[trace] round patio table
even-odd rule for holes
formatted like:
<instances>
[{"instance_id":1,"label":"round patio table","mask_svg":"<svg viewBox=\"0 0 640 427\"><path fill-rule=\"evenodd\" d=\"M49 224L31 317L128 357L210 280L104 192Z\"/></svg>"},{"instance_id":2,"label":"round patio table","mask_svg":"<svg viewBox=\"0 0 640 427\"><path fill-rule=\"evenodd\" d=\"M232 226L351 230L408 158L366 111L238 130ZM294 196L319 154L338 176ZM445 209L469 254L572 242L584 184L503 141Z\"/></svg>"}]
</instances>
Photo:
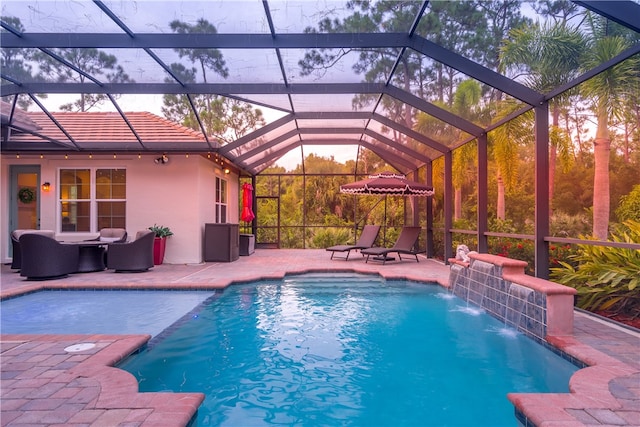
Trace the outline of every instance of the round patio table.
<instances>
[{"instance_id":1,"label":"round patio table","mask_svg":"<svg viewBox=\"0 0 640 427\"><path fill-rule=\"evenodd\" d=\"M69 245L75 245L79 247L79 255L77 272L90 272L101 271L106 268L104 260L105 248L108 245L107 242L95 241L79 241L75 242L60 242Z\"/></svg>"}]
</instances>

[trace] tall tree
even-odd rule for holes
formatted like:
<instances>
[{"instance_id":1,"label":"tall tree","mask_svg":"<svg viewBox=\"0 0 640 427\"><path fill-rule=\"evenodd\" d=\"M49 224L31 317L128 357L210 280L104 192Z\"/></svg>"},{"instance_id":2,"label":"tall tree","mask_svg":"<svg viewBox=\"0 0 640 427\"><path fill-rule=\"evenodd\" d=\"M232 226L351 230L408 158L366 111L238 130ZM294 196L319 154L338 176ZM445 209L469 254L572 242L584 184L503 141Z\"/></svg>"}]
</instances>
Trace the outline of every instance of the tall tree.
<instances>
[{"instance_id":1,"label":"tall tree","mask_svg":"<svg viewBox=\"0 0 640 427\"><path fill-rule=\"evenodd\" d=\"M59 60L43 52L36 53L34 57L38 62L40 69L40 78L47 79L53 79L59 82L67 82L71 81L81 83L91 81L86 75L92 76L98 80L102 79L107 82L118 83L132 82L133 80L125 73L123 68L119 65L117 57L95 48L69 48L52 50L55 54L85 73L78 73ZM72 102L60 106L61 110L68 111L84 112L102 104L110 98L105 94L94 94L86 93L81 94L80 98Z\"/></svg>"},{"instance_id":2,"label":"tall tree","mask_svg":"<svg viewBox=\"0 0 640 427\"><path fill-rule=\"evenodd\" d=\"M513 29L501 48L501 54L502 66L507 69L513 69L513 73L524 75L525 84L541 93L546 93L577 76L584 51L585 42L580 31L569 27L565 22L560 21L549 25L536 24ZM568 160L571 147L569 136L560 128L560 117L562 109L575 91L568 91L554 98L550 103L552 120L550 134L549 167L549 198L553 201L556 164L559 151L565 168ZM553 205L550 203L550 212Z\"/></svg>"},{"instance_id":3,"label":"tall tree","mask_svg":"<svg viewBox=\"0 0 640 427\"><path fill-rule=\"evenodd\" d=\"M462 216L462 188L468 178L468 173L469 165L473 160L477 158L475 150L475 144L466 144L454 152L452 169L453 175L454 197L454 219L460 219ZM458 85L454 96L453 112L466 119L471 120L477 119L482 113L482 107L480 103L481 95L481 88L479 83L473 80L465 80Z\"/></svg>"},{"instance_id":4,"label":"tall tree","mask_svg":"<svg viewBox=\"0 0 640 427\"><path fill-rule=\"evenodd\" d=\"M583 86L583 93L589 100L597 119L597 127L594 142L594 175L593 198L593 236L598 239L604 240L608 239L608 229L610 213L610 205L609 162L611 146L611 140L609 127L612 119L620 116L625 101L629 96L629 90L637 84L640 59L636 56L608 69L585 82ZM619 26L603 18L587 12L585 23L588 39L587 45L588 53L585 57L583 64L584 70L589 70L613 58L625 50L630 46L628 39L624 35L625 31Z\"/></svg>"},{"instance_id":5,"label":"tall tree","mask_svg":"<svg viewBox=\"0 0 640 427\"><path fill-rule=\"evenodd\" d=\"M30 63L35 53L35 49L22 49L2 48L0 51L0 68L4 74L14 79L19 82L27 82L32 80L33 67ZM16 17L2 16L2 21L12 26L17 32L23 33L25 29L20 19ZM32 102L30 98L22 96L18 98L18 104L22 109L26 109ZM3 27L0 32L7 32Z\"/></svg>"},{"instance_id":6,"label":"tall tree","mask_svg":"<svg viewBox=\"0 0 640 427\"><path fill-rule=\"evenodd\" d=\"M347 3L347 8L353 11L351 15L341 19L324 19L319 22L317 28L307 27L305 33L350 33L364 31L373 32L377 31L384 32L405 31L411 24L420 7L420 3L409 0L372 2L368 0L356 0ZM309 51L299 63L302 75L314 74L320 76L344 57L354 52L358 54L358 58L352 68L355 72L364 76L364 81L373 82L386 81L399 53L397 49L391 48L364 49L354 48L352 49L314 49ZM408 92L418 89L416 84L419 80L419 74L425 60L419 55L408 53L402 57L398 68L394 74L392 83ZM385 97L382 101L383 106L393 120L402 121L407 127L412 127L413 112L411 106L400 102L390 97ZM353 101L354 108L362 107L376 101L372 95L356 96Z\"/></svg>"},{"instance_id":7,"label":"tall tree","mask_svg":"<svg viewBox=\"0 0 640 427\"><path fill-rule=\"evenodd\" d=\"M512 189L517 182L518 174L518 151L520 146L533 143L533 136L531 131L533 119L531 112L527 112L511 120L489 133L489 141L496 167L497 193L496 215L499 220L506 220L506 211L505 198L506 192ZM519 108L518 103L503 101L497 113L497 119L508 116Z\"/></svg>"},{"instance_id":8,"label":"tall tree","mask_svg":"<svg viewBox=\"0 0 640 427\"><path fill-rule=\"evenodd\" d=\"M493 70L497 71L502 68L501 64L500 47L510 30L531 23L531 19L524 16L521 9L523 2L520 0L475 0L474 3L478 9L484 13L487 24L487 30L477 36L482 39L482 46L484 46L483 54L480 63ZM498 100L502 99L502 93L498 91L492 91L491 99Z\"/></svg>"},{"instance_id":9,"label":"tall tree","mask_svg":"<svg viewBox=\"0 0 640 427\"><path fill-rule=\"evenodd\" d=\"M451 108L454 113L468 120L477 120L483 113L481 101L481 85L475 80L467 79L458 84L453 99ZM453 166L452 164L454 195L454 219L462 219L462 187L467 182L469 164L476 158L474 150L476 146L472 144L466 144L453 152ZM458 129L423 113L419 113L416 118L415 130L440 140L453 141L458 140L462 132ZM434 102L437 106L443 103Z\"/></svg>"},{"instance_id":10,"label":"tall tree","mask_svg":"<svg viewBox=\"0 0 640 427\"><path fill-rule=\"evenodd\" d=\"M206 134L215 138L221 143L228 143L233 141L264 124L264 118L261 110L255 109L246 102L213 94L191 95L191 103L187 95L178 95L164 94L162 111L166 118L180 123L192 129L200 131L200 121ZM215 48L190 49L181 48L176 50L181 59L187 60L188 64L180 63L172 63L170 67L175 76L183 83L192 83L200 80L207 84L215 74L227 79L228 69L221 51ZM173 31L180 34L217 34L217 28L206 20L201 18L195 24L191 24L177 20L171 21L170 26ZM198 118L192 107L192 102L197 112ZM173 83L172 79L165 80Z\"/></svg>"},{"instance_id":11,"label":"tall tree","mask_svg":"<svg viewBox=\"0 0 640 427\"><path fill-rule=\"evenodd\" d=\"M499 48L511 29L530 23L531 19L522 14L522 2L518 0L474 0L473 4L476 10L483 13L486 29L478 32L476 46L483 48L475 53L479 56L477 61L488 68L497 71L501 69L501 58L499 52ZM516 175L517 163L508 163L511 161L515 162L517 158L515 147L523 140L511 141L498 137L494 146L494 157L497 163L497 215L499 219L505 219L505 192L512 184L512 180ZM511 123L498 129L497 134L504 131L508 134L515 132L517 127L516 123ZM500 101L504 98L500 91L492 90L489 94L490 101ZM498 106L498 110L504 110L510 106Z\"/></svg>"},{"instance_id":12,"label":"tall tree","mask_svg":"<svg viewBox=\"0 0 640 427\"><path fill-rule=\"evenodd\" d=\"M482 62L483 53L487 47L485 44L486 40L478 35L486 32L488 23L484 14L471 1L439 1L429 3L430 10L421 21L418 30L419 35L423 33L429 40L447 49L465 56L477 62ZM451 106L456 85L458 81L464 78L458 71L443 64L432 60L429 64L420 71L424 74L424 85L423 92L419 96L431 93L433 99Z\"/></svg>"}]
</instances>

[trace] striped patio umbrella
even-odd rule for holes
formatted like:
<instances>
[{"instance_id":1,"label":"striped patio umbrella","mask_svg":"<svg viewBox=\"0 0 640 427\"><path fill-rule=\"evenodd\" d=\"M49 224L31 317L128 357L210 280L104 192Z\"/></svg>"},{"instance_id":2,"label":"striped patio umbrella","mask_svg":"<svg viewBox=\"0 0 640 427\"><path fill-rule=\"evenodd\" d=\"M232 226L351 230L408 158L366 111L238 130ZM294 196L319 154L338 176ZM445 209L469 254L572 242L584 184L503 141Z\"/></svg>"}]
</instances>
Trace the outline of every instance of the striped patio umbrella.
<instances>
[{"instance_id":1,"label":"striped patio umbrella","mask_svg":"<svg viewBox=\"0 0 640 427\"><path fill-rule=\"evenodd\" d=\"M406 196L425 197L434 195L434 189L430 186L406 179L405 175L388 172L384 172L377 174L369 175L367 179L362 180L340 186L340 192L348 194L361 195ZM387 197L384 198L384 211L383 240L386 245L387 217Z\"/></svg>"},{"instance_id":2,"label":"striped patio umbrella","mask_svg":"<svg viewBox=\"0 0 640 427\"><path fill-rule=\"evenodd\" d=\"M383 195L414 196L425 197L434 195L433 187L406 179L405 175L386 172L371 175L366 179L352 183L339 186L341 193L361 195Z\"/></svg>"}]
</instances>

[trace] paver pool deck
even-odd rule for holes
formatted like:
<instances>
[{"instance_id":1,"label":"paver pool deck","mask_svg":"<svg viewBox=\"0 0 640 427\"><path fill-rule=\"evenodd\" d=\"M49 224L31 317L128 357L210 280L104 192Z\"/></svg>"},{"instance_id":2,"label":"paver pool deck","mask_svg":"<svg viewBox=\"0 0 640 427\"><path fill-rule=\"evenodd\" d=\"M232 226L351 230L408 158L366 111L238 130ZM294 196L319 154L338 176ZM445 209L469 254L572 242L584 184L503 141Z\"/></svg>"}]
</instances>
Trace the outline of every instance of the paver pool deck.
<instances>
[{"instance_id":1,"label":"paver pool deck","mask_svg":"<svg viewBox=\"0 0 640 427\"><path fill-rule=\"evenodd\" d=\"M145 335L6 335L0 335L0 425L5 426L130 426L175 427L187 425L203 399L201 393L138 393L137 382L131 374L112 367L147 343L151 336ZM513 394L508 397L532 425L565 427L603 425L610 426L640 426L640 332L576 310L573 336L551 338L549 342L589 366L576 372L570 382L570 393ZM330 254L323 250L276 250L264 249L231 263L205 263L197 265L160 265L145 273L119 274L112 271L77 274L51 281L26 281L6 265L1 268L0 299L41 289L134 288L212 289L225 287L232 283L267 278L279 278L285 275L311 271L377 273L388 279L397 278L446 284L450 267L434 260L421 259L420 263L410 260L385 264L366 263L357 255L345 260L329 260ZM79 343L94 343L95 347L82 351L64 351Z\"/></svg>"}]
</instances>

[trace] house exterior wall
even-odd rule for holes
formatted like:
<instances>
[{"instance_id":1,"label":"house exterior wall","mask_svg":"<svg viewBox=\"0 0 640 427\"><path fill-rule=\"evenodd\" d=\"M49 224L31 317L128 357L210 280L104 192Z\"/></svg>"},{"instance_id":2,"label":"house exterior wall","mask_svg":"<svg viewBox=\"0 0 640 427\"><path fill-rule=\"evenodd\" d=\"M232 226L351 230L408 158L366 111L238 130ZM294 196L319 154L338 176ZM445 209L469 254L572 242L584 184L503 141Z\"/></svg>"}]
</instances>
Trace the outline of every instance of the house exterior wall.
<instances>
[{"instance_id":1,"label":"house exterior wall","mask_svg":"<svg viewBox=\"0 0 640 427\"><path fill-rule=\"evenodd\" d=\"M40 183L51 182L50 192L37 192L40 205L40 229L55 230L57 240L83 240L96 237L97 233L61 232L58 222L58 172L60 168L104 167L109 168L127 168L127 197L126 226L130 239L134 238L137 231L146 229L155 224L167 226L175 233L167 242L164 262L175 264L199 263L203 261L203 249L204 223L214 222L215 176L226 180L228 191L228 222L238 223L238 175L231 173L226 175L219 165L199 155L169 155L170 161L166 164L156 164L153 160L159 156L118 155L114 160L113 155L95 155L89 160L87 155L72 155L67 159L60 155L46 155L42 160L39 155L22 155L19 159L12 155L0 155L1 174L0 179L0 195L2 202L2 217L0 221L0 247L2 263L9 262L10 228L9 221L10 165L40 165Z\"/></svg>"}]
</instances>

